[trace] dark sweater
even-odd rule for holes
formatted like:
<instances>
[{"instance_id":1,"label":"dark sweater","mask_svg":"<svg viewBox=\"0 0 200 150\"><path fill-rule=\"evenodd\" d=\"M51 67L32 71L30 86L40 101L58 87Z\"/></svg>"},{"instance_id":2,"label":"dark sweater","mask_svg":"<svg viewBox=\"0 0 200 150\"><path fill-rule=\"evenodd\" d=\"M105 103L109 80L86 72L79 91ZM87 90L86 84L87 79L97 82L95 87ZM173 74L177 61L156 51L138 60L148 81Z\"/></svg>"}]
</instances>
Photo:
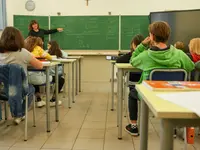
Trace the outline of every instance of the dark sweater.
<instances>
[{"instance_id":1,"label":"dark sweater","mask_svg":"<svg viewBox=\"0 0 200 150\"><path fill-rule=\"evenodd\" d=\"M30 30L28 34L28 36L33 36L42 38L43 42L44 40L44 35L52 34L58 32L57 29L47 30L41 29L40 28L38 32L33 31L35 30Z\"/></svg>"},{"instance_id":2,"label":"dark sweater","mask_svg":"<svg viewBox=\"0 0 200 150\"><path fill-rule=\"evenodd\" d=\"M125 54L121 56L120 56L116 59L116 63L129 63L132 55L132 53L130 52ZM129 80L133 82L138 82L139 81L141 76L141 72L130 72Z\"/></svg>"}]
</instances>

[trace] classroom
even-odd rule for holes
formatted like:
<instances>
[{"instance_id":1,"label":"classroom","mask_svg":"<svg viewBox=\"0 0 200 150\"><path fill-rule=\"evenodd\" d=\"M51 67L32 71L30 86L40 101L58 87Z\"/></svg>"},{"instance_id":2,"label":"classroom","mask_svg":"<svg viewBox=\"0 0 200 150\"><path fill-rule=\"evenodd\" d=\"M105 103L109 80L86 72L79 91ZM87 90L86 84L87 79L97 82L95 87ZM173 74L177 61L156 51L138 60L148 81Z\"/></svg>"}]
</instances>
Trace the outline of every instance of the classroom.
<instances>
[{"instance_id":1,"label":"classroom","mask_svg":"<svg viewBox=\"0 0 200 150\"><path fill-rule=\"evenodd\" d=\"M199 0L186 1L176 0L142 0L138 1L128 0L0 0L0 150L124 150L200 150L200 114L198 97L200 96L200 18Z\"/></svg>"}]
</instances>

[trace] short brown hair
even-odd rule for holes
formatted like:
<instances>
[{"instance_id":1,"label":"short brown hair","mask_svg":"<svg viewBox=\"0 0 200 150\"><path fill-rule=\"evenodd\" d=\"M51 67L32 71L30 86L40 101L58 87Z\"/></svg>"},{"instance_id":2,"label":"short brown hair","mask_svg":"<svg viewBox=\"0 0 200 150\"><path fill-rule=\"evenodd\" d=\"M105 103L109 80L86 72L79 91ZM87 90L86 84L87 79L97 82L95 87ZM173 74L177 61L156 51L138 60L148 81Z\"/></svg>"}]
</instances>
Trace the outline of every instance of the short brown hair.
<instances>
[{"instance_id":1,"label":"short brown hair","mask_svg":"<svg viewBox=\"0 0 200 150\"><path fill-rule=\"evenodd\" d=\"M1 36L0 42L1 44L1 49L3 49L2 53L3 52L8 51L19 51L20 49L20 52L23 47L24 49L24 39L21 33L17 28L13 27L6 27L3 32Z\"/></svg>"},{"instance_id":2,"label":"short brown hair","mask_svg":"<svg viewBox=\"0 0 200 150\"><path fill-rule=\"evenodd\" d=\"M32 52L36 46L44 47L43 46L43 42L41 38L40 37L36 37L30 36L26 38L25 41L25 48L30 52Z\"/></svg>"},{"instance_id":3,"label":"short brown hair","mask_svg":"<svg viewBox=\"0 0 200 150\"><path fill-rule=\"evenodd\" d=\"M136 47L144 40L144 37L140 34L138 34L134 36L131 42L130 46L131 50L133 50L132 45L134 43Z\"/></svg>"},{"instance_id":4,"label":"short brown hair","mask_svg":"<svg viewBox=\"0 0 200 150\"><path fill-rule=\"evenodd\" d=\"M174 48L175 46L176 48L184 51L185 47L183 42L179 41L178 41L174 44Z\"/></svg>"},{"instance_id":5,"label":"short brown hair","mask_svg":"<svg viewBox=\"0 0 200 150\"><path fill-rule=\"evenodd\" d=\"M149 25L149 32L153 35L154 39L155 42L160 43L158 42L165 43L168 41L170 34L170 27L168 23L163 21L157 21L159 22L155 22Z\"/></svg>"},{"instance_id":6,"label":"short brown hair","mask_svg":"<svg viewBox=\"0 0 200 150\"><path fill-rule=\"evenodd\" d=\"M200 55L200 38L192 38L194 39L190 40L189 47L190 52L194 53L195 54Z\"/></svg>"},{"instance_id":7,"label":"short brown hair","mask_svg":"<svg viewBox=\"0 0 200 150\"><path fill-rule=\"evenodd\" d=\"M29 25L28 29L31 30L33 30L32 26L33 24L37 24L38 26L38 30L39 28L39 23L35 20L31 20L29 24Z\"/></svg>"}]
</instances>

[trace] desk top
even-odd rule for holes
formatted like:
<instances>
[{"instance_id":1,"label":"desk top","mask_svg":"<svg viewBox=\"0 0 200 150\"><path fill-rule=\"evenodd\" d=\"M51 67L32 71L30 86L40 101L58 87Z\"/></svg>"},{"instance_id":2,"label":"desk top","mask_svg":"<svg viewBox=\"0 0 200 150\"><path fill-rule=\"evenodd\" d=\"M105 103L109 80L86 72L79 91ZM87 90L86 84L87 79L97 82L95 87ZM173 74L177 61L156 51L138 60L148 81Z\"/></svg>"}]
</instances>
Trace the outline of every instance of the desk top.
<instances>
[{"instance_id":1,"label":"desk top","mask_svg":"<svg viewBox=\"0 0 200 150\"><path fill-rule=\"evenodd\" d=\"M60 62L54 62L46 61L42 61L43 66L46 67L54 66L60 64Z\"/></svg>"},{"instance_id":2,"label":"desk top","mask_svg":"<svg viewBox=\"0 0 200 150\"><path fill-rule=\"evenodd\" d=\"M134 68L131 64L127 63L117 63L114 65L118 68L123 68L121 69L125 68L123 69L129 69L130 67L130 69L133 68Z\"/></svg>"},{"instance_id":3,"label":"desk top","mask_svg":"<svg viewBox=\"0 0 200 150\"><path fill-rule=\"evenodd\" d=\"M77 61L76 59L53 59L52 62L56 62L65 63L71 63Z\"/></svg>"},{"instance_id":4,"label":"desk top","mask_svg":"<svg viewBox=\"0 0 200 150\"><path fill-rule=\"evenodd\" d=\"M66 58L71 59L81 59L85 57L83 56L69 56Z\"/></svg>"},{"instance_id":5,"label":"desk top","mask_svg":"<svg viewBox=\"0 0 200 150\"><path fill-rule=\"evenodd\" d=\"M137 86L136 84L136 88L139 94L146 103L151 111L152 111L155 116L155 117L160 118L188 118L186 119L195 118L199 118L195 113L190 110L187 109L175 104L165 100L155 95L158 94L165 93L167 92L157 92L150 90L143 85L142 84L138 84ZM171 93L173 92L169 92L167 93Z\"/></svg>"},{"instance_id":6,"label":"desk top","mask_svg":"<svg viewBox=\"0 0 200 150\"><path fill-rule=\"evenodd\" d=\"M110 63L116 63L116 60L110 60Z\"/></svg>"},{"instance_id":7,"label":"desk top","mask_svg":"<svg viewBox=\"0 0 200 150\"><path fill-rule=\"evenodd\" d=\"M68 55L72 56L70 55L75 56L75 55L78 56L118 56L119 51L117 50L67 50L65 51L69 54Z\"/></svg>"}]
</instances>

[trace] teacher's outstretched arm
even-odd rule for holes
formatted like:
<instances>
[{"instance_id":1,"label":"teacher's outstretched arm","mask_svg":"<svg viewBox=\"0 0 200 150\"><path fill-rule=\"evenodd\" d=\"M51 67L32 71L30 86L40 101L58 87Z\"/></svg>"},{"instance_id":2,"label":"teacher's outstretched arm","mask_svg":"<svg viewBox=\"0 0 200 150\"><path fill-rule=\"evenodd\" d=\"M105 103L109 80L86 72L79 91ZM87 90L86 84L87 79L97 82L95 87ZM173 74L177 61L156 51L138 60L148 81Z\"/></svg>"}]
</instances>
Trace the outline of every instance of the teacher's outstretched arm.
<instances>
[{"instance_id":1,"label":"teacher's outstretched arm","mask_svg":"<svg viewBox=\"0 0 200 150\"><path fill-rule=\"evenodd\" d=\"M62 32L63 30L63 28L59 28L55 29L45 30L44 31L45 36L47 34L52 34L58 32Z\"/></svg>"},{"instance_id":2,"label":"teacher's outstretched arm","mask_svg":"<svg viewBox=\"0 0 200 150\"><path fill-rule=\"evenodd\" d=\"M38 22L36 20L32 20L29 25L29 31L28 36L33 36L42 38L43 42L44 40L44 35L52 34L58 32L62 32L63 30L63 28L59 28L50 30L41 29Z\"/></svg>"}]
</instances>

